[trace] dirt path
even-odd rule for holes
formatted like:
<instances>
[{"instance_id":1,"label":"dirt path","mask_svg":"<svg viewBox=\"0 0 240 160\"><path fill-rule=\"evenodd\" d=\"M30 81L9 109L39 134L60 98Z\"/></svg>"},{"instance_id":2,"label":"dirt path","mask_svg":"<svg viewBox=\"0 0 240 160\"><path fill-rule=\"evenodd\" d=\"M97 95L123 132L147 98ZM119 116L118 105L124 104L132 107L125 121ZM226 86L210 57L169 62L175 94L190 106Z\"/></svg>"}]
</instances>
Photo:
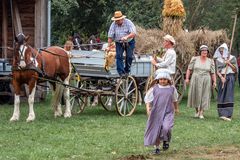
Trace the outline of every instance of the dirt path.
<instances>
[{"instance_id":1,"label":"dirt path","mask_svg":"<svg viewBox=\"0 0 240 160\"><path fill-rule=\"evenodd\" d=\"M209 160L239 160L240 158L240 146L218 146L210 148L204 147L194 148L190 150L181 151L175 152L177 151L169 151L156 156L152 155L133 155L126 157L121 158L120 160L158 160L162 159L173 160L190 160L194 159Z\"/></svg>"}]
</instances>

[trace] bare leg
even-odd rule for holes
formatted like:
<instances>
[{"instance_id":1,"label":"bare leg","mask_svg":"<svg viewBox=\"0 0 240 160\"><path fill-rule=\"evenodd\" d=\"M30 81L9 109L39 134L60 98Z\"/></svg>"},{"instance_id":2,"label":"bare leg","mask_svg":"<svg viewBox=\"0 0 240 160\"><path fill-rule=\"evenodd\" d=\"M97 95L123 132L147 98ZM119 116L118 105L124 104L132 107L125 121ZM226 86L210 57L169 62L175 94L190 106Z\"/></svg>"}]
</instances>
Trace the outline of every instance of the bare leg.
<instances>
[{"instance_id":1,"label":"bare leg","mask_svg":"<svg viewBox=\"0 0 240 160\"><path fill-rule=\"evenodd\" d=\"M194 117L197 117L195 118L199 117L200 113L200 107L194 109L196 110Z\"/></svg>"},{"instance_id":2,"label":"bare leg","mask_svg":"<svg viewBox=\"0 0 240 160\"><path fill-rule=\"evenodd\" d=\"M202 119L204 119L204 116L203 115L204 111L201 107L199 113L199 118Z\"/></svg>"}]
</instances>

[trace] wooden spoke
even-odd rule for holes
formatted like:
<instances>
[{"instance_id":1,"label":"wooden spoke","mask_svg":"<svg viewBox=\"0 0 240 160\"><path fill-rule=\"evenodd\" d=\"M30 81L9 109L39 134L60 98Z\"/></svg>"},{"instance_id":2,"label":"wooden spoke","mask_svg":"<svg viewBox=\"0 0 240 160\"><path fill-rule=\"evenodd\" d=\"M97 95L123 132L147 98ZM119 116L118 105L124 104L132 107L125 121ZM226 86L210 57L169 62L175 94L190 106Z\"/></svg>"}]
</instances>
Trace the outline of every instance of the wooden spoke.
<instances>
[{"instance_id":1,"label":"wooden spoke","mask_svg":"<svg viewBox=\"0 0 240 160\"><path fill-rule=\"evenodd\" d=\"M77 89L71 88L70 89L70 100L71 110L72 114L78 114L82 112L83 112L84 109L87 103L87 97L85 95L81 95ZM70 85L78 88L82 88L85 87L85 83L80 81L80 75L77 73L72 73L70 79Z\"/></svg>"},{"instance_id":2,"label":"wooden spoke","mask_svg":"<svg viewBox=\"0 0 240 160\"><path fill-rule=\"evenodd\" d=\"M100 95L99 98L101 104L104 109L108 111L111 111L115 110L115 100L113 96L104 96Z\"/></svg>"}]
</instances>

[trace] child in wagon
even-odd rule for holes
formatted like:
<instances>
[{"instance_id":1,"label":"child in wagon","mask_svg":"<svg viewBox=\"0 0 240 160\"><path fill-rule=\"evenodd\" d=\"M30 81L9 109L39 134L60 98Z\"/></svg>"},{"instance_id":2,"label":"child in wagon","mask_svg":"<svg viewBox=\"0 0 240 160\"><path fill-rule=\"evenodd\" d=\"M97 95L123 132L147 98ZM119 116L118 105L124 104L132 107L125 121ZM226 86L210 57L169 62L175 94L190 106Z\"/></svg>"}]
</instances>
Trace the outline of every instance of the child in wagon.
<instances>
[{"instance_id":1,"label":"child in wagon","mask_svg":"<svg viewBox=\"0 0 240 160\"><path fill-rule=\"evenodd\" d=\"M159 146L161 140L163 143L163 150L167 150L169 147L169 143L171 139L171 131L173 127L174 123L174 107L176 108L178 104L177 105L178 94L176 89L171 83L171 78L170 74L167 70L163 69L157 73L155 80L153 80L157 83L155 84L150 88L145 97L145 101L148 115L149 115L145 131L144 140L144 145L147 146L155 146L154 153L155 154L159 154L160 150Z\"/></svg>"}]
</instances>

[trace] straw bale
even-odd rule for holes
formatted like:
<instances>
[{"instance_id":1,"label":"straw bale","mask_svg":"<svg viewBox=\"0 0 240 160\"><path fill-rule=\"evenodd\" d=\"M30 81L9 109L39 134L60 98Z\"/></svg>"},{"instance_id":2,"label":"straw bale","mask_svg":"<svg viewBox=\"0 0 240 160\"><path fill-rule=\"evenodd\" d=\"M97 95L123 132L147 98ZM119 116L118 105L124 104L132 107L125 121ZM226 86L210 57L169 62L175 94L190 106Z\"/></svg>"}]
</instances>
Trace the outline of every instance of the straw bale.
<instances>
[{"instance_id":1,"label":"straw bale","mask_svg":"<svg viewBox=\"0 0 240 160\"><path fill-rule=\"evenodd\" d=\"M147 30L138 26L136 26L137 30L136 41L136 49L135 51L139 53L151 53L156 50L163 47L162 45L163 41L162 37L166 34L161 30L157 29L149 29Z\"/></svg>"},{"instance_id":2,"label":"straw bale","mask_svg":"<svg viewBox=\"0 0 240 160\"><path fill-rule=\"evenodd\" d=\"M106 71L109 71L111 67L112 67L116 64L115 60L116 62L115 58L116 60L116 47L114 43L112 43L114 44L109 47L110 50L109 51L105 51L105 55L104 57L105 61L104 63L104 67Z\"/></svg>"},{"instance_id":3,"label":"straw bale","mask_svg":"<svg viewBox=\"0 0 240 160\"><path fill-rule=\"evenodd\" d=\"M186 66L189 62L192 56L194 56L198 53L200 45L204 44L209 46L209 48L211 55L212 55L218 46L225 42L229 45L230 41L225 30L221 30L213 31L205 29L200 29L195 31L187 32L182 32L178 34L174 37L176 41L175 49L177 53L178 56L177 61L178 65L181 65ZM149 53L147 54L152 54L153 52L157 50L161 50L163 41L163 38L166 33L159 29L150 29L146 30L138 26L137 27L136 46L136 52L144 54Z\"/></svg>"},{"instance_id":4,"label":"straw bale","mask_svg":"<svg viewBox=\"0 0 240 160\"><path fill-rule=\"evenodd\" d=\"M180 32L183 32L183 19L176 17L164 17L163 20L163 30L164 32L173 36L175 36L182 33Z\"/></svg>"}]
</instances>

